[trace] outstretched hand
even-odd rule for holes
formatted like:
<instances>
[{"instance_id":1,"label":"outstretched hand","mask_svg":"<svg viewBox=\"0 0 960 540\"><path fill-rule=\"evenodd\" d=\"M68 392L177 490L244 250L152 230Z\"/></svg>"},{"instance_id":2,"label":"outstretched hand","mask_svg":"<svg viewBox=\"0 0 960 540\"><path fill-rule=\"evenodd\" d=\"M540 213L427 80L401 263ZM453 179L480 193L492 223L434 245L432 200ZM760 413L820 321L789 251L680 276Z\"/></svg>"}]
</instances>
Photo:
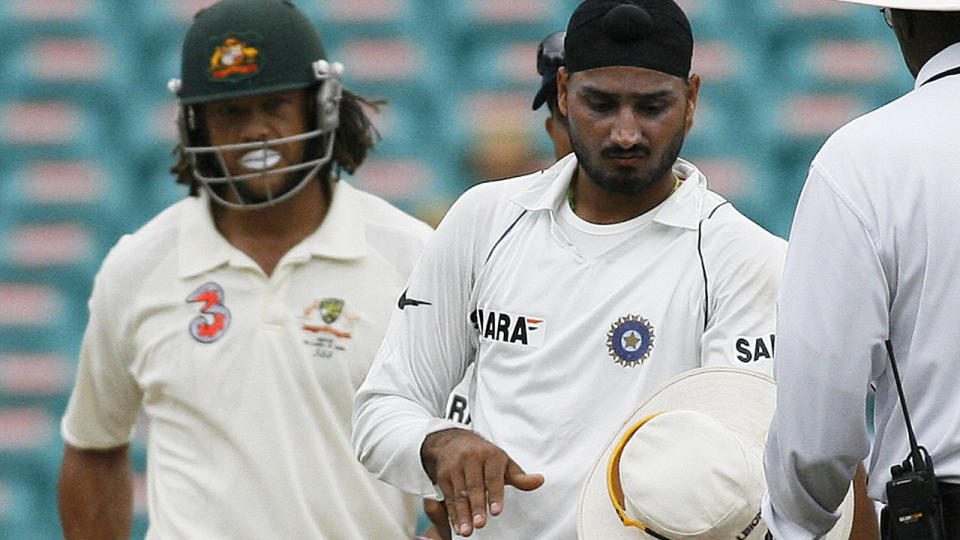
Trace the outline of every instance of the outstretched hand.
<instances>
[{"instance_id":1,"label":"outstretched hand","mask_svg":"<svg viewBox=\"0 0 960 540\"><path fill-rule=\"evenodd\" d=\"M543 484L544 478L541 474L527 474L500 448L468 430L455 428L436 432L427 436L421 447L421 460L427 474L443 493L445 506L454 531L461 536L470 536L475 528L482 528L486 523L488 507L490 515L497 515L502 511L504 486L510 485L524 491L534 490Z\"/></svg>"}]
</instances>

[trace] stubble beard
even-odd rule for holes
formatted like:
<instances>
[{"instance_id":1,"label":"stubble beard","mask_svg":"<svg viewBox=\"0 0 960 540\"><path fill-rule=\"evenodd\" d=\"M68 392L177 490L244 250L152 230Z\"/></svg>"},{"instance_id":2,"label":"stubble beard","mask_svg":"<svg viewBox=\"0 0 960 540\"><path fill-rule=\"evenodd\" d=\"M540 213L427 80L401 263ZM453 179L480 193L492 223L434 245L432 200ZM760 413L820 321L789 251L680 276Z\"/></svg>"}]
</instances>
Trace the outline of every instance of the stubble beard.
<instances>
[{"instance_id":1,"label":"stubble beard","mask_svg":"<svg viewBox=\"0 0 960 540\"><path fill-rule=\"evenodd\" d=\"M570 138L573 149L579 164L592 181L603 190L611 194L628 195L637 195L649 189L657 182L665 178L672 169L678 158L685 139L685 133L682 128L678 131L664 150L659 160L651 166L638 171L630 168L610 171L603 168L599 162L603 159L601 151L597 152L596 158L576 136L575 131L570 129Z\"/></svg>"}]
</instances>

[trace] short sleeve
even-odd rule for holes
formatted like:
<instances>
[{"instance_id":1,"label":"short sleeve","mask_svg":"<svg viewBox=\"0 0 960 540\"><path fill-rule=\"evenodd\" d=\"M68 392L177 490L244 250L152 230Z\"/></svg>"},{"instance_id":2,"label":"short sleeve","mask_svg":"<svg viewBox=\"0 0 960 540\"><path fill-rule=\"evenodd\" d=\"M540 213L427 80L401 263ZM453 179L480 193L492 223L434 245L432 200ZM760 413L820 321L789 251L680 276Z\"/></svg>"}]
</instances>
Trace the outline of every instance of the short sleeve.
<instances>
[{"instance_id":1,"label":"short sleeve","mask_svg":"<svg viewBox=\"0 0 960 540\"><path fill-rule=\"evenodd\" d=\"M101 449L121 446L130 442L139 414L142 393L129 369L132 359L125 330L126 326L124 305L130 292L113 284L122 281L113 279L112 272L116 271L112 263L117 254L116 247L105 261L95 280L93 291L88 304L89 318L82 341L75 384L61 426L62 435L67 443L80 448Z\"/></svg>"}]
</instances>

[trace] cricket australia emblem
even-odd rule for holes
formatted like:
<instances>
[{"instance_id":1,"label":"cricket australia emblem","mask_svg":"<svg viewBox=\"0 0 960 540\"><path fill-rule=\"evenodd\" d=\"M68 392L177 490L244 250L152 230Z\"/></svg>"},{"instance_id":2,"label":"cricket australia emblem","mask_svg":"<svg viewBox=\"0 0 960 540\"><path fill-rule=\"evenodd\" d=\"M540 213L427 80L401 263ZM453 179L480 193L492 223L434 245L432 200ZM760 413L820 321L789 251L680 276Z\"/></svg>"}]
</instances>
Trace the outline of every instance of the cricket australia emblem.
<instances>
[{"instance_id":1,"label":"cricket australia emblem","mask_svg":"<svg viewBox=\"0 0 960 540\"><path fill-rule=\"evenodd\" d=\"M607 344L608 352L615 362L626 367L635 367L642 364L649 356L653 348L655 335L652 324L644 318L634 315L628 315L617 320L611 327L607 335Z\"/></svg>"},{"instance_id":2,"label":"cricket australia emblem","mask_svg":"<svg viewBox=\"0 0 960 540\"><path fill-rule=\"evenodd\" d=\"M359 317L344 311L345 300L337 298L327 298L313 302L305 309L302 316L302 329L304 333L304 343L311 346L314 350L314 356L328 358L337 353L341 353L346 350L346 344L353 338L355 325Z\"/></svg>"}]
</instances>

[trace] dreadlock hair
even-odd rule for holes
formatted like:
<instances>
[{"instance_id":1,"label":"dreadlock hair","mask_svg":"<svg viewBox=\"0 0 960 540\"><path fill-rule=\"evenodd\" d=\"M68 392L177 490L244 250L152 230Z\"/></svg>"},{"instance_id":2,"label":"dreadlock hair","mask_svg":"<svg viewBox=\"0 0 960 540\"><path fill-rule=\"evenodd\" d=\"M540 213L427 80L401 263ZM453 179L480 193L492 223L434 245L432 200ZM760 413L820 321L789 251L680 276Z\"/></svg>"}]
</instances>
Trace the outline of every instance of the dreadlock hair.
<instances>
[{"instance_id":1,"label":"dreadlock hair","mask_svg":"<svg viewBox=\"0 0 960 540\"><path fill-rule=\"evenodd\" d=\"M331 159L322 168L318 176L325 179L334 166L350 174L354 173L365 160L367 155L381 138L380 134L366 113L364 106L377 113L387 102L381 99L370 99L343 88L339 110L339 123L336 130ZM176 178L177 183L189 185L189 196L196 196L201 186L193 174L193 163L190 155L184 151L184 142L180 141L170 153L178 158L176 162L169 170ZM307 148L307 157L317 154L320 145L319 137ZM311 100L307 113L311 121L315 121L315 103ZM197 120L201 127L201 138L206 139L205 129L202 125L202 115L197 115Z\"/></svg>"}]
</instances>

